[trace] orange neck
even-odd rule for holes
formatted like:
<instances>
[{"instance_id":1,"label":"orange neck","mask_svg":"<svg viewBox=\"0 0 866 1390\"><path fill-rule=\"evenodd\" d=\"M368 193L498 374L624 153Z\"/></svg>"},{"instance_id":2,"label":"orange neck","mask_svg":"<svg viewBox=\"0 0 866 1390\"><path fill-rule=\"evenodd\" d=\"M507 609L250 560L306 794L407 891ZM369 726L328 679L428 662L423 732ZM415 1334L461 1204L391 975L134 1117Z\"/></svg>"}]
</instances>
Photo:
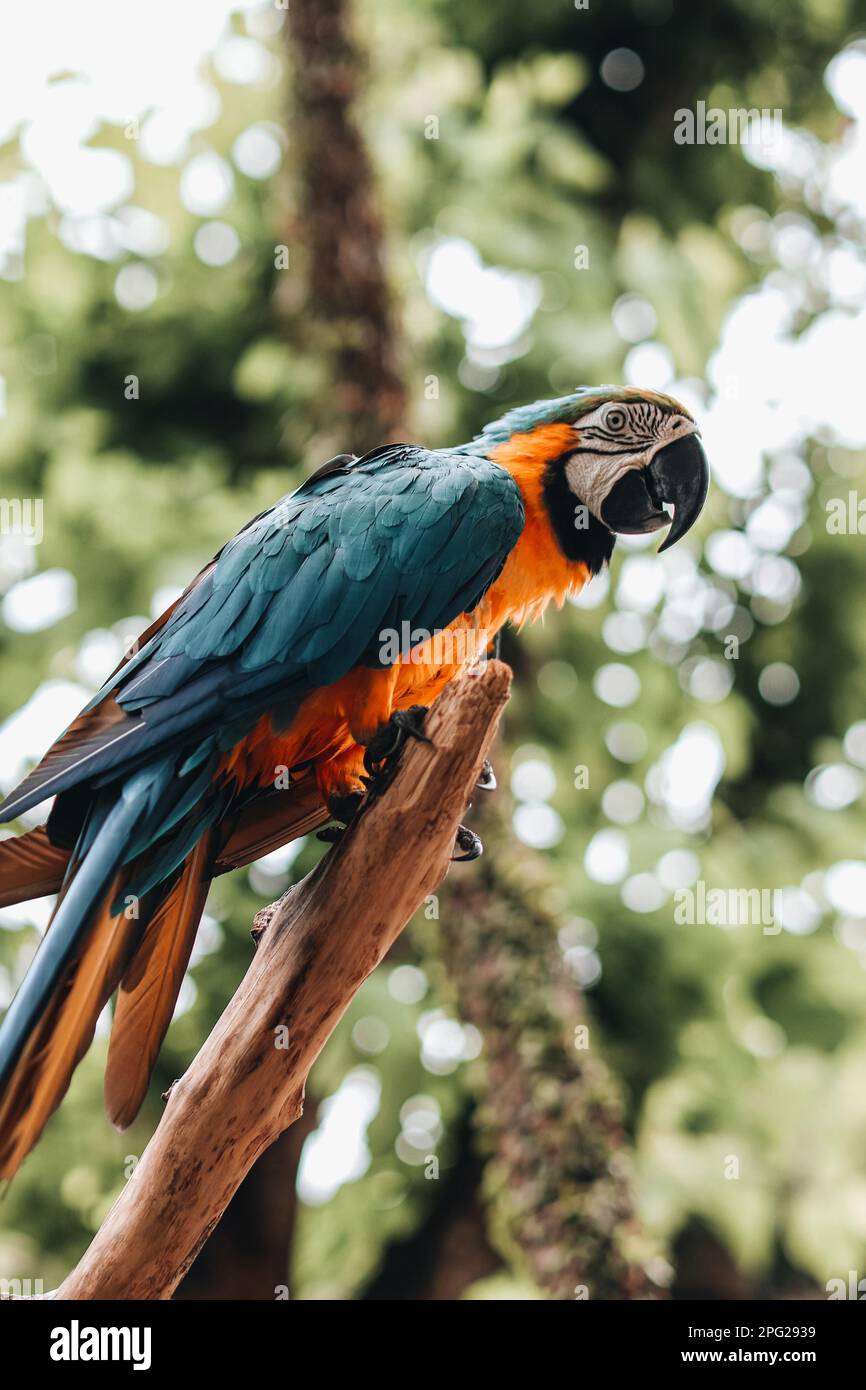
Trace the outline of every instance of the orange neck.
<instances>
[{"instance_id":1,"label":"orange neck","mask_svg":"<svg viewBox=\"0 0 866 1390\"><path fill-rule=\"evenodd\" d=\"M526 516L524 529L499 578L487 593L491 608L489 627L494 631L509 620L518 624L540 616L552 600L560 608L567 598L578 594L591 574L586 563L569 560L558 546L543 500L543 480L546 463L574 447L575 433L572 427L560 423L541 426L529 432L515 435L491 451L490 458L513 476L521 492Z\"/></svg>"}]
</instances>

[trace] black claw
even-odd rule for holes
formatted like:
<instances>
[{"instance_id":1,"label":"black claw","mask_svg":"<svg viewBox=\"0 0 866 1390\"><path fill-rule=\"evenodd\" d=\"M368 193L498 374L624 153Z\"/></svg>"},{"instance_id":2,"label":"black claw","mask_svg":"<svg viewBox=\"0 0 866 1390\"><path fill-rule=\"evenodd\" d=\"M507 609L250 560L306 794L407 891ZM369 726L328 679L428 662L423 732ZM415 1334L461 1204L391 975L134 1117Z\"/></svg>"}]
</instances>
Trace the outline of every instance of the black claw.
<instances>
[{"instance_id":1,"label":"black claw","mask_svg":"<svg viewBox=\"0 0 866 1390\"><path fill-rule=\"evenodd\" d=\"M431 742L423 733L424 720L428 711L428 706L414 705L405 710L398 710L393 717L397 717L402 727L412 731L416 737L425 742Z\"/></svg>"},{"instance_id":2,"label":"black claw","mask_svg":"<svg viewBox=\"0 0 866 1390\"><path fill-rule=\"evenodd\" d=\"M370 791L380 791L395 770L397 757L409 737L422 742L431 742L422 731L427 708L423 706L413 706L408 709L394 711L388 723L380 728L365 749L363 762L370 781Z\"/></svg>"},{"instance_id":3,"label":"black claw","mask_svg":"<svg viewBox=\"0 0 866 1390\"><path fill-rule=\"evenodd\" d=\"M327 803L332 817L341 824L328 826L317 832L317 839L326 843L336 843L341 839L346 829L352 822L359 812L366 799L365 793L358 791L330 797Z\"/></svg>"},{"instance_id":4,"label":"black claw","mask_svg":"<svg viewBox=\"0 0 866 1390\"><path fill-rule=\"evenodd\" d=\"M361 808L365 800L365 794L360 790L330 797L327 803L329 811L335 820L346 826L350 824Z\"/></svg>"},{"instance_id":5,"label":"black claw","mask_svg":"<svg viewBox=\"0 0 866 1390\"><path fill-rule=\"evenodd\" d=\"M491 763L489 759L485 759L476 785L477 788L486 791L494 791L497 787L497 780Z\"/></svg>"},{"instance_id":6,"label":"black claw","mask_svg":"<svg viewBox=\"0 0 866 1390\"><path fill-rule=\"evenodd\" d=\"M386 759L372 767L368 776L361 776L361 780L367 790L367 796L370 800L384 791L390 783L396 769L398 758L393 754Z\"/></svg>"},{"instance_id":7,"label":"black claw","mask_svg":"<svg viewBox=\"0 0 866 1390\"><path fill-rule=\"evenodd\" d=\"M479 858L483 853L483 844L479 836L467 827L461 824L458 828L455 841L455 848L464 852L459 855L453 855L451 862L468 862Z\"/></svg>"},{"instance_id":8,"label":"black claw","mask_svg":"<svg viewBox=\"0 0 866 1390\"><path fill-rule=\"evenodd\" d=\"M333 844L339 842L346 830L346 825L332 825L324 828L316 832L316 838L321 842Z\"/></svg>"}]
</instances>

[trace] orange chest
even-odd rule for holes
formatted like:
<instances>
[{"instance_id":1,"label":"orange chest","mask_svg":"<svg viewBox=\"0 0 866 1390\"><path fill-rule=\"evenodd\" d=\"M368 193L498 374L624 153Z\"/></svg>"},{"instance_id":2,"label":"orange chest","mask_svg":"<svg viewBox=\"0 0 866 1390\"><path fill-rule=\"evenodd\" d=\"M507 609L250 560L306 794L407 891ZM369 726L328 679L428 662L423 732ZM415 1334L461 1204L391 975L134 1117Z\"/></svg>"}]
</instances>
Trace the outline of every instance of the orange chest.
<instances>
[{"instance_id":1,"label":"orange chest","mask_svg":"<svg viewBox=\"0 0 866 1390\"><path fill-rule=\"evenodd\" d=\"M591 574L586 564L569 560L558 545L543 499L543 477L546 463L574 446L575 436L570 426L554 423L511 438L492 452L491 459L511 473L520 489L526 516L524 529L499 578L488 593L489 617L486 623L494 631L508 621L519 623L539 617L551 601L559 606L580 591Z\"/></svg>"}]
</instances>

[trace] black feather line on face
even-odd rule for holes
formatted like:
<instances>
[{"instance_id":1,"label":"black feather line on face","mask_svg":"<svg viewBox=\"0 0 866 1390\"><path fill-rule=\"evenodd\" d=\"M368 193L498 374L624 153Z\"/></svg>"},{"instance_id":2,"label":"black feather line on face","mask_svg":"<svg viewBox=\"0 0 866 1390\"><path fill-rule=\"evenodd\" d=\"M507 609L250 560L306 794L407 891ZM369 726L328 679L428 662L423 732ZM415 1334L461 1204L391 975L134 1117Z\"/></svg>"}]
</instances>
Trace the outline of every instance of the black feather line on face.
<instances>
[{"instance_id":1,"label":"black feather line on face","mask_svg":"<svg viewBox=\"0 0 866 1390\"><path fill-rule=\"evenodd\" d=\"M572 449L552 460L546 466L542 485L543 499L558 546L570 561L585 563L593 575L598 574L612 554L616 537L575 495L569 487L564 465L576 450Z\"/></svg>"}]
</instances>

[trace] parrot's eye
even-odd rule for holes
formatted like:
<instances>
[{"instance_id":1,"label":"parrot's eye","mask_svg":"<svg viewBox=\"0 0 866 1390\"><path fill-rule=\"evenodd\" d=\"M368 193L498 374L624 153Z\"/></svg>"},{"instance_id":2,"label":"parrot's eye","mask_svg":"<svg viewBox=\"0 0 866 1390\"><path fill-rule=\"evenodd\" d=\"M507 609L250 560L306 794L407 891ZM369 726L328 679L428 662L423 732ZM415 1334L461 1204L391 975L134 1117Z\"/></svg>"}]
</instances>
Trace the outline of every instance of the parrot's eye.
<instances>
[{"instance_id":1,"label":"parrot's eye","mask_svg":"<svg viewBox=\"0 0 866 1390\"><path fill-rule=\"evenodd\" d=\"M603 417L603 423L605 428L614 433L622 431L626 427L627 421L627 415L625 410L619 406L612 406L607 409Z\"/></svg>"}]
</instances>

